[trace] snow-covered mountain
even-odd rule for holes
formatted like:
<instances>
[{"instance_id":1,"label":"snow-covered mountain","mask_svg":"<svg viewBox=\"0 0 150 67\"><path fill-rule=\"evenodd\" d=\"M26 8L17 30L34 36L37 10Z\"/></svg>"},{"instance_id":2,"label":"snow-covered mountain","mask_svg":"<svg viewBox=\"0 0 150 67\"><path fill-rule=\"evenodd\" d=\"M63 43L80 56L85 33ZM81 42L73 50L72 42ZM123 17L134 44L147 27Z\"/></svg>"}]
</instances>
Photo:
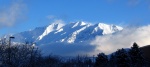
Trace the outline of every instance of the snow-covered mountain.
<instances>
[{"instance_id":1,"label":"snow-covered mountain","mask_svg":"<svg viewBox=\"0 0 150 67\"><path fill-rule=\"evenodd\" d=\"M50 25L43 27L38 27L33 30L23 32L12 35L15 36L15 41L20 42L28 41L31 42L36 42L40 44L46 44L59 42L59 43L63 42L64 43L75 43L82 42L94 39L95 37L99 35L101 36L114 33L119 31L123 29L122 27L114 25L110 25L103 23L92 24L80 21L79 22L75 22L66 24L60 23L51 23Z\"/></svg>"}]
</instances>

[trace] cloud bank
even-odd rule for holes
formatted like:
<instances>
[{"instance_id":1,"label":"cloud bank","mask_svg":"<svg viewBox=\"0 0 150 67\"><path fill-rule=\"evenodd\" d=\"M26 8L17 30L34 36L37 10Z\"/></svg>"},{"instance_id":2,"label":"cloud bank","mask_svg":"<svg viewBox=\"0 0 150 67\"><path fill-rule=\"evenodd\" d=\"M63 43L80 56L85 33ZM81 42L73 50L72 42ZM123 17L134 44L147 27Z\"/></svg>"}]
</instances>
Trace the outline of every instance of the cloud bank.
<instances>
[{"instance_id":1,"label":"cloud bank","mask_svg":"<svg viewBox=\"0 0 150 67\"><path fill-rule=\"evenodd\" d=\"M117 50L117 49L124 48L130 48L134 42L139 43L137 44L141 47L142 46L149 45L150 43L150 25L146 25L148 26L144 26L136 28L124 28L124 30L118 33L112 34L113 35L98 36L95 38L96 39L92 41L91 44L96 46L95 51L95 53L102 52L107 53L105 54L109 54Z\"/></svg>"},{"instance_id":2,"label":"cloud bank","mask_svg":"<svg viewBox=\"0 0 150 67\"><path fill-rule=\"evenodd\" d=\"M5 27L9 27L14 25L18 23L19 23L19 21L23 20L25 18L26 8L25 4L24 4L21 2L13 2L11 5L5 8L0 11L0 28Z\"/></svg>"}]
</instances>

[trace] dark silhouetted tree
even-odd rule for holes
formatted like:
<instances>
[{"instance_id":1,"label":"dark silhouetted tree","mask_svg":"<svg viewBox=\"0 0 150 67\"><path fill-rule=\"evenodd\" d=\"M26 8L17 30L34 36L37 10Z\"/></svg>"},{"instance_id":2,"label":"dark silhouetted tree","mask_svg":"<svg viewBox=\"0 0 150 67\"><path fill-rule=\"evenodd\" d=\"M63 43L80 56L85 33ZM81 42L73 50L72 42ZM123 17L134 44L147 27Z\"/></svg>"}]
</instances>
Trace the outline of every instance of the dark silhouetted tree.
<instances>
[{"instance_id":1,"label":"dark silhouetted tree","mask_svg":"<svg viewBox=\"0 0 150 67\"><path fill-rule=\"evenodd\" d=\"M97 67L106 67L108 63L108 59L106 55L103 53L99 53L96 58L96 61L94 66Z\"/></svg>"},{"instance_id":2,"label":"dark silhouetted tree","mask_svg":"<svg viewBox=\"0 0 150 67\"><path fill-rule=\"evenodd\" d=\"M111 67L115 67L116 63L116 56L113 54L111 54L109 61L109 66Z\"/></svg>"},{"instance_id":3,"label":"dark silhouetted tree","mask_svg":"<svg viewBox=\"0 0 150 67\"><path fill-rule=\"evenodd\" d=\"M127 53L127 51L122 48L123 49L119 49L118 52L117 50L115 54L116 58L116 63L117 67L130 67L130 59Z\"/></svg>"},{"instance_id":4,"label":"dark silhouetted tree","mask_svg":"<svg viewBox=\"0 0 150 67\"><path fill-rule=\"evenodd\" d=\"M141 50L140 50L138 45L136 44L138 43L134 43L130 50L129 49L129 54L131 59L132 67L140 67L144 66L144 58L143 58Z\"/></svg>"}]
</instances>

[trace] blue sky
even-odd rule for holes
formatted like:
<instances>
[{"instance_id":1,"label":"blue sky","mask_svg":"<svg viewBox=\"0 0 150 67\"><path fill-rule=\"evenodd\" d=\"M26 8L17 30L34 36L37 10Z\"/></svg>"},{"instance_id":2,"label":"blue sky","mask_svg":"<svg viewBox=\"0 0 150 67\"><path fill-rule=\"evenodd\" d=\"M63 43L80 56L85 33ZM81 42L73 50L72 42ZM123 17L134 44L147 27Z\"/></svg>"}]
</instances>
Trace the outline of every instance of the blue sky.
<instances>
[{"instance_id":1,"label":"blue sky","mask_svg":"<svg viewBox=\"0 0 150 67\"><path fill-rule=\"evenodd\" d=\"M15 33L31 29L34 29L35 27L44 26L50 24L53 20L57 20L60 19L62 20L66 23L78 21L85 21L93 23L103 22L109 24L114 24L123 26L126 25L130 24L141 25L146 25L150 23L150 1L148 0L0 0L0 36L5 35L3 34Z\"/></svg>"}]
</instances>

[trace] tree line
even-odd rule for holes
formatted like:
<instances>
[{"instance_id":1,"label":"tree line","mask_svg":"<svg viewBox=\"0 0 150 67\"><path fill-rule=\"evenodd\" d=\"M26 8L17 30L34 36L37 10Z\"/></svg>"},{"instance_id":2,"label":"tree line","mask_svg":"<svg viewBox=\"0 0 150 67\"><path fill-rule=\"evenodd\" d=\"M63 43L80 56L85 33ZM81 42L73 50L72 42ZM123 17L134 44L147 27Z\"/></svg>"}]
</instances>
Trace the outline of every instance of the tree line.
<instances>
[{"instance_id":1,"label":"tree line","mask_svg":"<svg viewBox=\"0 0 150 67\"><path fill-rule=\"evenodd\" d=\"M145 60L140 49L139 50L139 46L135 43L133 45L130 49L119 49L115 52L110 55L105 55L105 53L100 53L95 57L90 57L86 55L82 56L79 55L75 57L71 58L66 58L59 56L53 55L43 56L41 52L42 51L38 49L38 47L31 45L33 44L25 43L21 43L13 44L9 46L9 42L7 41L1 40L0 43L0 67L149 67L149 62Z\"/></svg>"},{"instance_id":2,"label":"tree line","mask_svg":"<svg viewBox=\"0 0 150 67\"><path fill-rule=\"evenodd\" d=\"M95 67L150 67L150 63L143 57L143 53L140 49L137 43L134 43L132 47L129 49L123 49L125 48L119 49L115 52L108 56L103 53L99 53L96 58Z\"/></svg>"}]
</instances>

